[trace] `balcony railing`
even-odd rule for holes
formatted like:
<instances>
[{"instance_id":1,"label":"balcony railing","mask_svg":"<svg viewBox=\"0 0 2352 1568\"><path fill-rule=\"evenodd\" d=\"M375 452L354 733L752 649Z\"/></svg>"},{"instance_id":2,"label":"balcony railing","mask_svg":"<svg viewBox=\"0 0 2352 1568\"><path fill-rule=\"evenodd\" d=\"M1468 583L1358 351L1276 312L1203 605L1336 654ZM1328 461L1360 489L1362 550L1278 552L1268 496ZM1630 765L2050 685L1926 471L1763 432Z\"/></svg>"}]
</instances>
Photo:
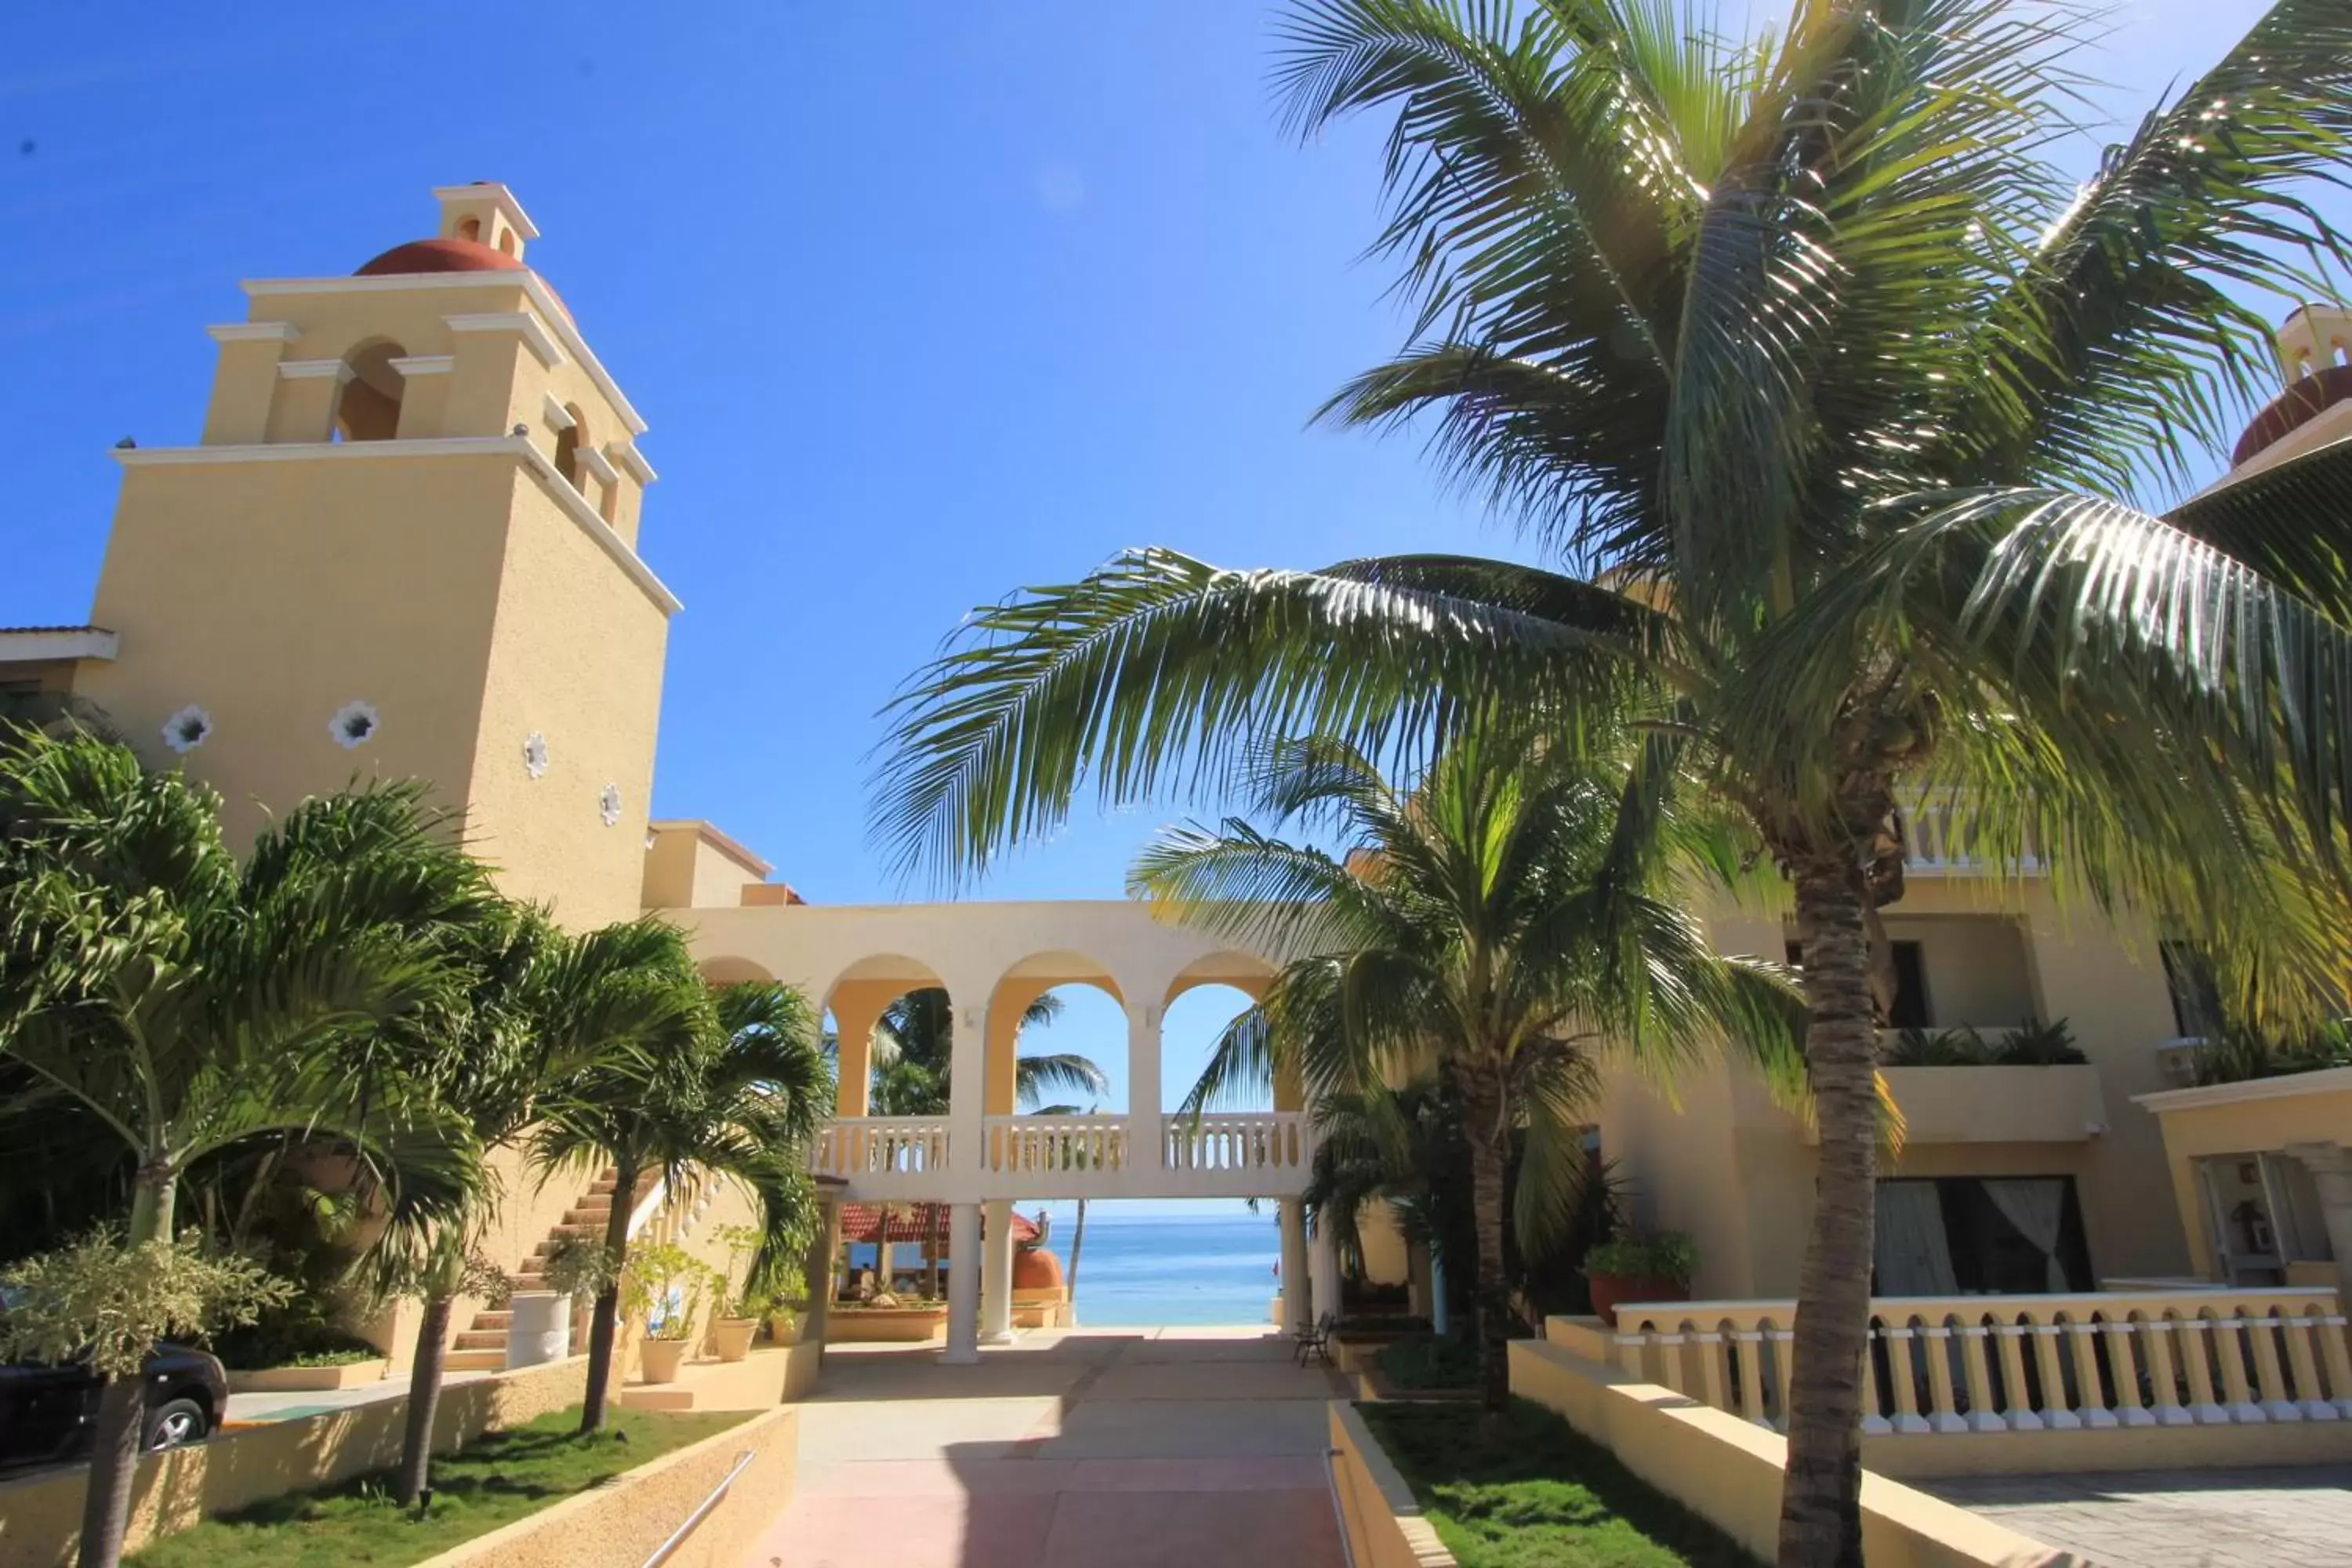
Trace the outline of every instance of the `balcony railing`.
<instances>
[{"instance_id":1,"label":"balcony railing","mask_svg":"<svg viewBox=\"0 0 2352 1568\"><path fill-rule=\"evenodd\" d=\"M1116 1172L1127 1164L1126 1119L1116 1116L992 1116L987 1119L986 1163L989 1171L1031 1173Z\"/></svg>"},{"instance_id":2,"label":"balcony railing","mask_svg":"<svg viewBox=\"0 0 2352 1568\"><path fill-rule=\"evenodd\" d=\"M1990 863L1979 853L1970 826L1966 801L1947 795L1936 795L1912 803L1900 809L1907 871L1929 875L1979 874L1990 868ZM2037 857L2029 852L2017 859L2012 868L2020 872L2037 872L2042 868Z\"/></svg>"},{"instance_id":3,"label":"balcony railing","mask_svg":"<svg viewBox=\"0 0 2352 1568\"><path fill-rule=\"evenodd\" d=\"M1221 1171L1306 1170L1312 1159L1308 1118L1298 1112L1245 1112L1163 1117L1162 1166L1171 1171Z\"/></svg>"},{"instance_id":4,"label":"balcony railing","mask_svg":"<svg viewBox=\"0 0 2352 1568\"><path fill-rule=\"evenodd\" d=\"M940 1117L869 1118L834 1118L818 1133L812 1157L813 1173L854 1179L862 1176L943 1173L949 1168L949 1120Z\"/></svg>"},{"instance_id":5,"label":"balcony railing","mask_svg":"<svg viewBox=\"0 0 2352 1568\"><path fill-rule=\"evenodd\" d=\"M1874 1300L1864 1392L1864 1431L1889 1435L2262 1424L2352 1418L2352 1357L2347 1357L2344 1315L2335 1289L2213 1290ZM1623 1371L1765 1426L1786 1426L1794 1304L1785 1300L1621 1305L1615 1334L1600 1331ZM1548 1330L1556 1342L1570 1343L1594 1331L1559 1319Z\"/></svg>"}]
</instances>

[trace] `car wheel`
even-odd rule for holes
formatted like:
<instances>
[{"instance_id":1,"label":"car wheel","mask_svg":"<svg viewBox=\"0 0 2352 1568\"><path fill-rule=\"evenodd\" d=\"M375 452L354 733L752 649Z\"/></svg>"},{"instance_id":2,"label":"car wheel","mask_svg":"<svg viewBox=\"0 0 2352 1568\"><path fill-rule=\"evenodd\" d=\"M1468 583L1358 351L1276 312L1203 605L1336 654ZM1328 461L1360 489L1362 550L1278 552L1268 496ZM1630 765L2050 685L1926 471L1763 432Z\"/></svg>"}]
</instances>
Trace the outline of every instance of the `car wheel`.
<instances>
[{"instance_id":1,"label":"car wheel","mask_svg":"<svg viewBox=\"0 0 2352 1568\"><path fill-rule=\"evenodd\" d=\"M166 1402L148 1413L143 1445L148 1451L158 1451L202 1441L207 1434L207 1423L204 1408L192 1399L177 1398Z\"/></svg>"}]
</instances>

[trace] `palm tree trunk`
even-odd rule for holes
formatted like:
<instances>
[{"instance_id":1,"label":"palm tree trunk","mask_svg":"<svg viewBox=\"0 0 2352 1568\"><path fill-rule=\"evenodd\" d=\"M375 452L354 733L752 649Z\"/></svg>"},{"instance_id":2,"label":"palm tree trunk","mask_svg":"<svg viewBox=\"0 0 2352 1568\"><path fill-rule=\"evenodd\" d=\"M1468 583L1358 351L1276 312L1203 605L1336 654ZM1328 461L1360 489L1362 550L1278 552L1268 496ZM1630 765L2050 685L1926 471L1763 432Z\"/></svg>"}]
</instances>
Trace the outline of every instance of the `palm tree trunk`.
<instances>
[{"instance_id":1,"label":"palm tree trunk","mask_svg":"<svg viewBox=\"0 0 2352 1568\"><path fill-rule=\"evenodd\" d=\"M429 1479L432 1437L444 1374L448 1328L455 1304L455 1295L436 1289L425 1299L413 1358L398 1486L398 1502L403 1509L415 1508Z\"/></svg>"},{"instance_id":2,"label":"palm tree trunk","mask_svg":"<svg viewBox=\"0 0 2352 1568\"><path fill-rule=\"evenodd\" d=\"M635 1202L635 1188L639 1173L634 1162L616 1161L614 1188L604 1241L614 1275L595 1299L590 1331L588 1373L580 1430L583 1435L600 1430L604 1419L613 1367L619 1313L620 1272L625 1262L629 1219Z\"/></svg>"},{"instance_id":3,"label":"palm tree trunk","mask_svg":"<svg viewBox=\"0 0 2352 1568\"><path fill-rule=\"evenodd\" d=\"M1483 1070L1473 1073L1464 1094L1471 1154L1473 1198L1477 1240L1475 1328L1479 1345L1481 1403L1492 1422L1508 1409L1507 1283L1504 1255L1506 1156L1501 1086Z\"/></svg>"},{"instance_id":4,"label":"palm tree trunk","mask_svg":"<svg viewBox=\"0 0 2352 1568\"><path fill-rule=\"evenodd\" d=\"M79 1568L117 1568L122 1555L131 1489L135 1480L144 1413L144 1377L110 1377L102 1391L95 1426L78 1559ZM158 1153L142 1163L136 1174L126 1246L134 1247L172 1237L176 1173L167 1155Z\"/></svg>"},{"instance_id":5,"label":"palm tree trunk","mask_svg":"<svg viewBox=\"0 0 2352 1568\"><path fill-rule=\"evenodd\" d=\"M1848 857L1821 856L1791 863L1808 1016L1806 1047L1820 1137L1815 1214L1801 1268L1794 1334L1785 1480L1778 1552L1780 1568L1862 1568L1860 1428L1874 1237L1874 1171L1878 1128L1875 1087L1876 1039L1865 895L1862 875Z\"/></svg>"},{"instance_id":6,"label":"palm tree trunk","mask_svg":"<svg viewBox=\"0 0 2352 1568\"><path fill-rule=\"evenodd\" d=\"M1075 1219L1069 1260L1065 1280L1066 1306L1071 1325L1076 1324L1076 1295L1078 1268L1085 1231L1087 1200L1082 1196L1076 1200Z\"/></svg>"}]
</instances>

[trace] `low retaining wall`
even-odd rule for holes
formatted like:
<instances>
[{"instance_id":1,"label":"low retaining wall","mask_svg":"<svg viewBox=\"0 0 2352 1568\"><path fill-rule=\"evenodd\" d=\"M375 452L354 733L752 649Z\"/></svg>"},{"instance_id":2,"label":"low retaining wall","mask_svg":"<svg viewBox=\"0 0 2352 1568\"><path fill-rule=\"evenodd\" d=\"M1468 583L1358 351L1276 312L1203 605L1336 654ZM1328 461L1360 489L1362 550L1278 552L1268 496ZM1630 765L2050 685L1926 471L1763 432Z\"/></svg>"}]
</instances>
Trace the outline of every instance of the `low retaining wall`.
<instances>
[{"instance_id":1,"label":"low retaining wall","mask_svg":"<svg viewBox=\"0 0 2352 1568\"><path fill-rule=\"evenodd\" d=\"M797 1411L784 1406L747 1421L421 1563L423 1568L638 1568L709 1495L747 1450L753 1456L724 1498L670 1557L665 1568L739 1568L761 1533L793 1493L796 1473Z\"/></svg>"},{"instance_id":2,"label":"low retaining wall","mask_svg":"<svg viewBox=\"0 0 2352 1568\"><path fill-rule=\"evenodd\" d=\"M760 1411L802 1398L816 1383L824 1347L810 1343L785 1347L758 1346L741 1362L700 1361L684 1364L677 1380L664 1384L629 1384L623 1388L619 1402L625 1407L651 1410Z\"/></svg>"},{"instance_id":3,"label":"low retaining wall","mask_svg":"<svg viewBox=\"0 0 2352 1568\"><path fill-rule=\"evenodd\" d=\"M1333 1401L1328 1405L1334 1486L1351 1561L1359 1568L1455 1568L1457 1562L1423 1515L1410 1488L1348 1401Z\"/></svg>"},{"instance_id":4,"label":"low retaining wall","mask_svg":"<svg viewBox=\"0 0 2352 1568\"><path fill-rule=\"evenodd\" d=\"M321 1366L227 1370L226 1375L231 1393L333 1391L352 1388L384 1381L389 1372L389 1359L376 1358L370 1360Z\"/></svg>"},{"instance_id":5,"label":"low retaining wall","mask_svg":"<svg viewBox=\"0 0 2352 1568\"><path fill-rule=\"evenodd\" d=\"M1518 1340L1508 1346L1512 1391L1564 1416L1578 1431L1611 1448L1633 1473L1722 1529L1766 1563L1774 1560L1787 1445L1780 1435L1659 1385L1643 1383L1551 1342ZM1864 1553L1872 1568L2060 1568L2084 1561L1875 1473L1865 1473L1862 1497Z\"/></svg>"},{"instance_id":6,"label":"low retaining wall","mask_svg":"<svg viewBox=\"0 0 2352 1568\"><path fill-rule=\"evenodd\" d=\"M924 1342L944 1335L947 1318L946 1308L881 1310L835 1307L828 1314L824 1331L826 1343L881 1342Z\"/></svg>"},{"instance_id":7,"label":"low retaining wall","mask_svg":"<svg viewBox=\"0 0 2352 1568\"><path fill-rule=\"evenodd\" d=\"M382 1399L322 1415L231 1428L203 1443L142 1458L132 1490L126 1551L211 1517L291 1492L327 1486L398 1463L407 1404L404 1395ZM445 1452L487 1430L511 1426L580 1402L585 1388L585 1359L573 1358L445 1387L436 1412L435 1447ZM79 1466L0 1483L0 1568L49 1568L70 1558L78 1541L88 1472Z\"/></svg>"}]
</instances>

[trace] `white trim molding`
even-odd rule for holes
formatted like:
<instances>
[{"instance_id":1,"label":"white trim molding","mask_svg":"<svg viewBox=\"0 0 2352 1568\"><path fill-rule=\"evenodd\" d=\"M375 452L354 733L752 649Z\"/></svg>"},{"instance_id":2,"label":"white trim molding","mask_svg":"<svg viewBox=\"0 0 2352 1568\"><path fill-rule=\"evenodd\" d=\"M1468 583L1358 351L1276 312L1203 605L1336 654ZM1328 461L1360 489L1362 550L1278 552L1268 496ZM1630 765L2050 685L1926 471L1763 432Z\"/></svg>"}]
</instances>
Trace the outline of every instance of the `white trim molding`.
<instances>
[{"instance_id":1,"label":"white trim molding","mask_svg":"<svg viewBox=\"0 0 2352 1568\"><path fill-rule=\"evenodd\" d=\"M617 483L618 472L601 451L593 447L582 447L577 454L580 466L602 483L608 485Z\"/></svg>"},{"instance_id":2,"label":"white trim molding","mask_svg":"<svg viewBox=\"0 0 2352 1568\"><path fill-rule=\"evenodd\" d=\"M98 627L56 628L0 629L0 664L61 661L88 659L111 661L118 656L119 633Z\"/></svg>"},{"instance_id":3,"label":"white trim molding","mask_svg":"<svg viewBox=\"0 0 2352 1568\"><path fill-rule=\"evenodd\" d=\"M529 242L539 237L540 233L509 189L502 184L494 181L435 187L431 195L446 207L449 204L490 199L523 240Z\"/></svg>"},{"instance_id":4,"label":"white trim molding","mask_svg":"<svg viewBox=\"0 0 2352 1568\"><path fill-rule=\"evenodd\" d=\"M2154 1092L2133 1096L2134 1102L2155 1113L2317 1094L2352 1091L2352 1068L2336 1068L2241 1081Z\"/></svg>"},{"instance_id":5,"label":"white trim molding","mask_svg":"<svg viewBox=\"0 0 2352 1568\"><path fill-rule=\"evenodd\" d=\"M454 369L454 355L422 355L394 358L387 362L395 372L409 381L423 376L449 374Z\"/></svg>"},{"instance_id":6,"label":"white trim molding","mask_svg":"<svg viewBox=\"0 0 2352 1568\"><path fill-rule=\"evenodd\" d=\"M205 330L214 340L222 343L256 341L292 342L301 334L292 322L270 321L211 325Z\"/></svg>"},{"instance_id":7,"label":"white trim molding","mask_svg":"<svg viewBox=\"0 0 2352 1568\"><path fill-rule=\"evenodd\" d=\"M337 443L289 443L111 449L114 459L127 466L161 466L266 461L367 461L475 455L505 457L527 464L570 519L591 537L666 616L676 614L683 605L570 482L558 474L551 458L526 437L500 436L428 437Z\"/></svg>"},{"instance_id":8,"label":"white trim molding","mask_svg":"<svg viewBox=\"0 0 2352 1568\"><path fill-rule=\"evenodd\" d=\"M633 443L623 442L609 444L607 450L612 458L643 485L650 485L659 477Z\"/></svg>"},{"instance_id":9,"label":"white trim molding","mask_svg":"<svg viewBox=\"0 0 2352 1568\"><path fill-rule=\"evenodd\" d=\"M440 289L478 290L520 287L562 344L585 371L632 434L643 434L647 426L583 339L568 310L533 271L520 269L434 274L243 280L240 286L249 298Z\"/></svg>"},{"instance_id":10,"label":"white trim molding","mask_svg":"<svg viewBox=\"0 0 2352 1568\"><path fill-rule=\"evenodd\" d=\"M454 313L444 318L444 324L454 333L500 331L518 332L545 368L554 369L565 362L564 350L535 314L529 311Z\"/></svg>"},{"instance_id":11,"label":"white trim molding","mask_svg":"<svg viewBox=\"0 0 2352 1568\"><path fill-rule=\"evenodd\" d=\"M349 363L341 360L307 360L303 361L280 361L276 367L278 376L286 379L334 378L340 383L347 383L353 378L353 371Z\"/></svg>"},{"instance_id":12,"label":"white trim molding","mask_svg":"<svg viewBox=\"0 0 2352 1568\"><path fill-rule=\"evenodd\" d=\"M543 414L548 423L558 431L572 428L579 423L567 407L558 401L551 392L543 396Z\"/></svg>"}]
</instances>

